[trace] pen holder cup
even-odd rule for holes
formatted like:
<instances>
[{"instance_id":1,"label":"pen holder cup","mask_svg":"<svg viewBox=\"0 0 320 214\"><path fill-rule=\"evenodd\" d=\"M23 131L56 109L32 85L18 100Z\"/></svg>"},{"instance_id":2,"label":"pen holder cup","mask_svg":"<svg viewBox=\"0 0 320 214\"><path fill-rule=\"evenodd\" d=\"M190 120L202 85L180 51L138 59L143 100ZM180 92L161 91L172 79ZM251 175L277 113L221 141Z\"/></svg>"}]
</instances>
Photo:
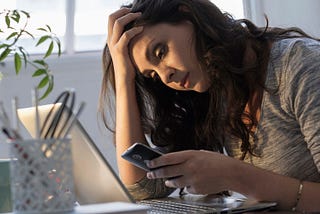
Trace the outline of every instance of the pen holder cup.
<instances>
[{"instance_id":1,"label":"pen holder cup","mask_svg":"<svg viewBox=\"0 0 320 214\"><path fill-rule=\"evenodd\" d=\"M12 204L14 213L47 213L72 211L74 208L74 201L73 169L70 138L65 139L41 139L19 140L11 142L10 151L12 160L10 169L11 179Z\"/></svg>"}]
</instances>

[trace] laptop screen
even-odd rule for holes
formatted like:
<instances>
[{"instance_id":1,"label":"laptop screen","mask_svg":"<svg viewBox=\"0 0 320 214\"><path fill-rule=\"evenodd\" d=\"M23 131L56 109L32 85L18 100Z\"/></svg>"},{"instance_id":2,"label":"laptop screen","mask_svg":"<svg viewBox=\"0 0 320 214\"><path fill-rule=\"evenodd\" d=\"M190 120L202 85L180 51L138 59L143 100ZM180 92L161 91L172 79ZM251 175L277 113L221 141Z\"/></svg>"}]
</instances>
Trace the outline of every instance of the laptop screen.
<instances>
[{"instance_id":1,"label":"laptop screen","mask_svg":"<svg viewBox=\"0 0 320 214\"><path fill-rule=\"evenodd\" d=\"M116 201L129 202L133 202L133 200L120 180L118 176L109 164L91 138L78 120L77 120L70 132L72 148L74 183L76 198L79 204L90 204L112 202ZM34 106L30 108L24 108L18 109L18 115L22 123L33 138L35 135L35 111ZM43 124L46 116L53 107L53 103L48 105L43 105L38 107L39 110L40 124ZM55 104L54 111L58 109L59 104Z\"/></svg>"}]
</instances>

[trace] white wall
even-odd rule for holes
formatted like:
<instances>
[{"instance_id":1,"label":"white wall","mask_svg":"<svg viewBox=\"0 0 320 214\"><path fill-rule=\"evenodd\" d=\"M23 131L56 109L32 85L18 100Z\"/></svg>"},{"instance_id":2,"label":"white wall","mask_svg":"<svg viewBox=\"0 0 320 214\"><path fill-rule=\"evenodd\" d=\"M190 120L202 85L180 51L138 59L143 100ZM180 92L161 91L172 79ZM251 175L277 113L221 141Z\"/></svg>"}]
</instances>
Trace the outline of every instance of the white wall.
<instances>
[{"instance_id":1,"label":"white wall","mask_svg":"<svg viewBox=\"0 0 320 214\"><path fill-rule=\"evenodd\" d=\"M318 0L258 0L244 0L244 4L249 8L245 11L247 16L252 20L259 26L265 26L266 23L264 18L264 14L267 15L269 22L269 26L274 27L300 27L305 31L313 36L320 37L320 20L319 16L320 6L320 1Z\"/></svg>"},{"instance_id":2,"label":"white wall","mask_svg":"<svg viewBox=\"0 0 320 214\"><path fill-rule=\"evenodd\" d=\"M43 104L52 102L63 89L71 87L77 89L77 101L86 101L87 105L80 119L85 128L114 168L116 168L115 154L111 134L97 125L97 105L101 81L101 58L100 53L93 53L91 54L81 54L76 57L78 58L63 56L59 59L50 62L55 78L55 87L53 93L41 103ZM264 12L268 17L270 22L270 26L280 26L284 27L291 26L296 26L300 27L309 33L320 37L320 18L318 18L318 11L320 11L320 1L316 0L244 0L245 5L247 6L246 15L258 25L265 26L263 15ZM30 96L34 81L28 72L21 71L21 75L15 77L12 65L7 62L6 77L0 83L0 100L4 101L9 110L12 96L18 96L21 107L27 107L31 106L31 100ZM8 152L6 144L0 142L0 158L7 156ZM5 141L5 140L0 134L0 141Z\"/></svg>"},{"instance_id":3,"label":"white wall","mask_svg":"<svg viewBox=\"0 0 320 214\"><path fill-rule=\"evenodd\" d=\"M101 53L93 53L89 54L79 54L76 59L73 57L63 56L58 59L53 56L54 60L48 61L54 74L55 84L53 92L39 104L52 103L63 90L67 88L74 88L76 91L76 108L80 102L85 101L86 105L84 110L80 117L80 121L106 157L110 161L111 165L116 166L115 155L111 134L100 124L98 126L97 117L98 117L97 110L98 100L100 88L102 72L101 65ZM28 107L32 106L31 97L31 90L36 83L35 79L31 78L30 71L22 71L19 76L14 75L13 62L8 62L4 73L5 77L0 83L0 99L5 103L5 107L11 116L11 101L12 97L17 96L19 100L19 107ZM7 157L8 155L8 145L0 142L0 158ZM4 136L0 137L0 141L5 142Z\"/></svg>"}]
</instances>

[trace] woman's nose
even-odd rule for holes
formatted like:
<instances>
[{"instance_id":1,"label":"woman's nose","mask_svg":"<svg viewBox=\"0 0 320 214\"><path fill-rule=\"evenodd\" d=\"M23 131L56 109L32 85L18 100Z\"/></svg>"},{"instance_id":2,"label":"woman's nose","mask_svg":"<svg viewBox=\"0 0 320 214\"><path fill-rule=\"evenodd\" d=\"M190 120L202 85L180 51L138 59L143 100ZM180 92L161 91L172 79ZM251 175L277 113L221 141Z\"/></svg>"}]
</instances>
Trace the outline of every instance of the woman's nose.
<instances>
[{"instance_id":1,"label":"woman's nose","mask_svg":"<svg viewBox=\"0 0 320 214\"><path fill-rule=\"evenodd\" d=\"M161 69L163 70L159 72L160 77L163 83L167 84L173 82L174 74L175 74L175 70L171 68L164 68L166 69Z\"/></svg>"}]
</instances>

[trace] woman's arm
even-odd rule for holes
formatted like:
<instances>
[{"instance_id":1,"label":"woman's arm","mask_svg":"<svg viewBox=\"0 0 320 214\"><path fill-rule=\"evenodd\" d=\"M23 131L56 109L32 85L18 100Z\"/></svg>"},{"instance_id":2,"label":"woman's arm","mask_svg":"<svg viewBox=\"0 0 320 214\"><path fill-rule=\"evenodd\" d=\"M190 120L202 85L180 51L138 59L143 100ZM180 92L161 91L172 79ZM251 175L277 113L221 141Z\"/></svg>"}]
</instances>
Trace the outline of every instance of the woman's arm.
<instances>
[{"instance_id":1,"label":"woman's arm","mask_svg":"<svg viewBox=\"0 0 320 214\"><path fill-rule=\"evenodd\" d=\"M146 178L146 171L136 167L129 162L123 159L121 155L126 149L136 142L148 144L142 129L139 109L137 103L135 89L135 72L134 67L130 59L128 51L128 45L131 39L143 31L143 27L134 27L129 30L124 32L124 26L140 16L140 13L130 13L130 9L126 8L122 8L109 16L108 29L108 46L111 56L113 64L115 80L116 118L116 125L115 136L117 161L120 177L122 181L127 187L129 191L135 199L140 199L160 197L165 197L174 191L174 189L166 187L163 179L159 179L151 181Z\"/></svg>"},{"instance_id":2,"label":"woman's arm","mask_svg":"<svg viewBox=\"0 0 320 214\"><path fill-rule=\"evenodd\" d=\"M296 179L284 176L256 167L252 165L216 152L188 150L190 151L185 151L166 154L149 162L148 165L153 168L162 167L146 174L149 179L162 178L168 178L177 177L166 181L166 186L178 188L187 187L188 192L195 194L214 194L226 190L230 190L238 192L248 197L263 201L269 201L278 202L278 210L292 210L296 205L299 189L300 181ZM319 200L320 196L320 183L304 182L300 200L297 204L297 210L312 211L320 211L320 206Z\"/></svg>"},{"instance_id":3,"label":"woman's arm","mask_svg":"<svg viewBox=\"0 0 320 214\"><path fill-rule=\"evenodd\" d=\"M242 180L237 186L238 192L242 192L244 194L259 200L270 201L276 201L278 204L278 210L289 210L296 209L297 211L318 212L320 211L320 205L319 201L320 195L320 183L302 181L292 178L284 176L261 169L248 164L243 163L243 166L240 167L238 171L242 171L237 177ZM299 192L300 187L301 188L301 192ZM302 186L300 186L300 182Z\"/></svg>"},{"instance_id":4,"label":"woman's arm","mask_svg":"<svg viewBox=\"0 0 320 214\"><path fill-rule=\"evenodd\" d=\"M142 27L137 28L135 27L125 32L124 32L124 26L141 15L138 13L130 13L130 9L126 8L122 8L109 16L108 27L108 45L113 62L115 75L116 103L116 127L115 136L117 159L120 177L125 184L133 184L139 181L145 176L145 172L126 161L121 158L121 154L131 145L136 142L146 142L140 122L140 115L137 104L135 90L135 71L129 56L128 49L129 41L143 30Z\"/></svg>"}]
</instances>

